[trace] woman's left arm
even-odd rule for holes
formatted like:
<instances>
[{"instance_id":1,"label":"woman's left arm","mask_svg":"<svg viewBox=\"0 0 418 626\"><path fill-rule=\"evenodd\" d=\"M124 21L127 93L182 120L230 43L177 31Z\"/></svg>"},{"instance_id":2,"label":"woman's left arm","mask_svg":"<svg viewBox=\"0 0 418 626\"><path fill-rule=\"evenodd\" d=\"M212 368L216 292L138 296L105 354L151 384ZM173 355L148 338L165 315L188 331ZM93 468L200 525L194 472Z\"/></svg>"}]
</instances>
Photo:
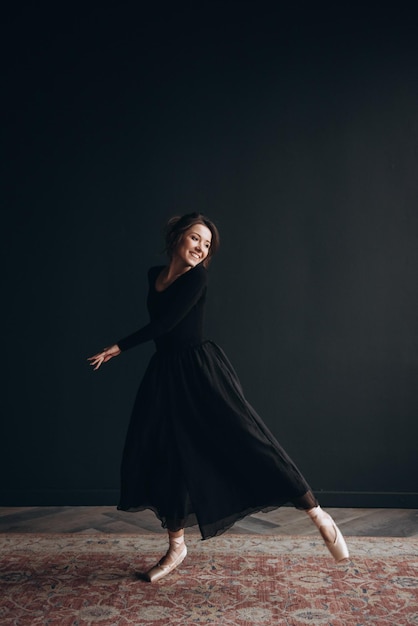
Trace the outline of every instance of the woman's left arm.
<instances>
[{"instance_id":1,"label":"woman's left arm","mask_svg":"<svg viewBox=\"0 0 418 626\"><path fill-rule=\"evenodd\" d=\"M117 341L118 347L123 351L150 340L155 339L163 334L168 332L183 319L202 296L207 284L207 270L202 266L198 266L183 276L184 280L178 284L178 288L175 293L175 297L160 318L151 322L142 328L128 336Z\"/></svg>"},{"instance_id":2,"label":"woman's left arm","mask_svg":"<svg viewBox=\"0 0 418 626\"><path fill-rule=\"evenodd\" d=\"M119 355L121 351L118 345L115 344L111 346L104 349L100 352L87 359L90 363L90 364L94 369L95 372L103 363L107 362L112 358Z\"/></svg>"}]
</instances>

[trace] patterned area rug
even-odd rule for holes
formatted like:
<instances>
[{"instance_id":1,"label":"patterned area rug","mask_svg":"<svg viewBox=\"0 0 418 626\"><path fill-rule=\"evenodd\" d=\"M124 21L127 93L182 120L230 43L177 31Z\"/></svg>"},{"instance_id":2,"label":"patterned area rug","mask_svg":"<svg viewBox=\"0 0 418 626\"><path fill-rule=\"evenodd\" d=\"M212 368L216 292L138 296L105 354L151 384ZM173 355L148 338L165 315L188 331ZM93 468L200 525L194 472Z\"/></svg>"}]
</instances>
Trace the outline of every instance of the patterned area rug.
<instances>
[{"instance_id":1,"label":"patterned area rug","mask_svg":"<svg viewBox=\"0 0 418 626\"><path fill-rule=\"evenodd\" d=\"M359 626L371 624L378 626L418 626L418 540L404 539L349 538L352 561L336 566L320 540L300 537L238 535L228 534L202 543L197 535L188 535L189 555L179 568L157 583L151 584L138 579L137 574L151 567L166 550L164 535L105 535L101 534L53 535L10 534L0 537L1 554L0 581L0 625L13 625L100 626L163 625L177 626L209 624L235 626L295 626L310 625L333 626Z\"/></svg>"}]
</instances>

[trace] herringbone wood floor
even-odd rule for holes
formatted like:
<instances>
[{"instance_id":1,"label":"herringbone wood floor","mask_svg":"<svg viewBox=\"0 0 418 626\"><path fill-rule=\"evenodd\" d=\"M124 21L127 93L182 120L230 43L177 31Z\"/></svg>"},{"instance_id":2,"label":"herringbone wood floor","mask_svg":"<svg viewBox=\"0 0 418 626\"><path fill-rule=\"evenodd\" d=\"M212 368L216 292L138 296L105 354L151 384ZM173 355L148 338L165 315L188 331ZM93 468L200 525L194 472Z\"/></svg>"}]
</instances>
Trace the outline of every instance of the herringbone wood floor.
<instances>
[{"instance_id":1,"label":"herringbone wood floor","mask_svg":"<svg viewBox=\"0 0 418 626\"><path fill-rule=\"evenodd\" d=\"M164 532L154 514L150 511L135 513L122 512L111 506L93 507L79 506L81 507L0 507L0 532L7 533L123 533L141 534L159 532ZM374 509L326 508L346 536L418 537L418 509ZM290 507L283 507L267 514L260 513L249 516L234 526L231 533L247 533L265 535L307 535L316 534L316 529L305 514ZM195 526L187 533L197 533Z\"/></svg>"}]
</instances>

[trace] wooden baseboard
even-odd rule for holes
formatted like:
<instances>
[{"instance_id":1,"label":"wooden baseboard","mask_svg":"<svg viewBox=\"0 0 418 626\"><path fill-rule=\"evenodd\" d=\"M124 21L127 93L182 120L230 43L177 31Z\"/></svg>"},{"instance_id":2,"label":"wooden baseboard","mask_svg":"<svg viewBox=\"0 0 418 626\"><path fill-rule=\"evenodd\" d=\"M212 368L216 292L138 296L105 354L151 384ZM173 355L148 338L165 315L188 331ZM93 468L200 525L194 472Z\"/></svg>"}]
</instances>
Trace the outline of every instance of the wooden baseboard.
<instances>
[{"instance_id":1,"label":"wooden baseboard","mask_svg":"<svg viewBox=\"0 0 418 626\"><path fill-rule=\"evenodd\" d=\"M315 491L316 496L322 506L327 507L350 508L402 508L413 509L418 508L418 492L347 492L325 491Z\"/></svg>"},{"instance_id":2,"label":"wooden baseboard","mask_svg":"<svg viewBox=\"0 0 418 626\"><path fill-rule=\"evenodd\" d=\"M103 490L0 490L0 506L5 507L49 506L117 506L119 495L118 490ZM320 490L314 492L323 507L354 508L395 508L418 509L418 492L341 492Z\"/></svg>"},{"instance_id":3,"label":"wooden baseboard","mask_svg":"<svg viewBox=\"0 0 418 626\"><path fill-rule=\"evenodd\" d=\"M119 497L119 490L103 490L14 490L0 490L0 506L10 507L11 506L113 506L117 505Z\"/></svg>"}]
</instances>

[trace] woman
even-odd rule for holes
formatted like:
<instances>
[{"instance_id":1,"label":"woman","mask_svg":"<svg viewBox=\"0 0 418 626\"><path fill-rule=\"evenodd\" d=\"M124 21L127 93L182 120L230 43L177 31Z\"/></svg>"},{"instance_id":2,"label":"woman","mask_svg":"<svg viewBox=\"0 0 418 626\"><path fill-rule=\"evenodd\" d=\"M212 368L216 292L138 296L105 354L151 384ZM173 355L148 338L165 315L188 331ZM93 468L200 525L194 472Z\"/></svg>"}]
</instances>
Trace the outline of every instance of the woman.
<instances>
[{"instance_id":1,"label":"woman","mask_svg":"<svg viewBox=\"0 0 418 626\"><path fill-rule=\"evenodd\" d=\"M121 494L118 509L129 511L152 509L168 531L169 548L164 558L145 575L150 582L160 579L182 562L187 553L184 537L184 528L198 523L203 540L218 535L248 514L278 507L289 501L307 513L319 529L328 548L337 561L348 558L347 546L332 518L320 508L309 486L297 468L244 397L238 378L222 350L213 342L203 339L203 317L207 286L207 267L219 244L219 236L215 225L203 215L195 213L172 218L167 224L166 238L167 266L152 267L148 274L149 281L148 306L151 323L88 359L95 370L122 352L146 341L155 340L156 349L138 390L126 439L121 470Z\"/></svg>"}]
</instances>

